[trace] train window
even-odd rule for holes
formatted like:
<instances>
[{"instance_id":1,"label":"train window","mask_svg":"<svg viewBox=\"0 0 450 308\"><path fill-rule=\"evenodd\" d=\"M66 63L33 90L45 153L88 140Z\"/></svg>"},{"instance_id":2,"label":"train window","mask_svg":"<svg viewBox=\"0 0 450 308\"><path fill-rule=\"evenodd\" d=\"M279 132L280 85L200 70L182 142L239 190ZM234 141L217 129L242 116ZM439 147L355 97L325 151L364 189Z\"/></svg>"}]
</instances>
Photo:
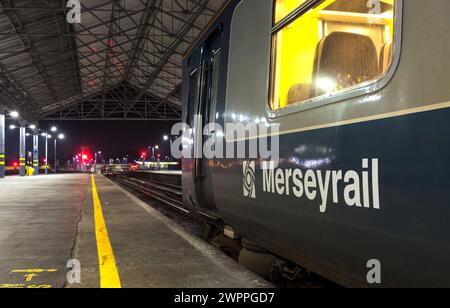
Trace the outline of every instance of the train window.
<instances>
[{"instance_id":1,"label":"train window","mask_svg":"<svg viewBox=\"0 0 450 308\"><path fill-rule=\"evenodd\" d=\"M197 103L197 98L199 83L198 72L198 68L196 68L196 69L192 71L189 77L189 90L188 103L187 120L186 122L192 127L194 119L195 111Z\"/></svg>"},{"instance_id":2,"label":"train window","mask_svg":"<svg viewBox=\"0 0 450 308\"><path fill-rule=\"evenodd\" d=\"M389 69L393 58L395 0L333 0L311 1L302 9L298 10L285 4L292 5L296 3L302 6L304 1L275 0L275 13L272 37L271 94L270 106L272 110L279 110L291 105L304 103L314 98L324 95L329 95L353 89L378 79L385 75ZM298 11L298 15L281 18L284 14L277 15L279 10L283 12L287 10Z\"/></svg>"},{"instance_id":3,"label":"train window","mask_svg":"<svg viewBox=\"0 0 450 308\"><path fill-rule=\"evenodd\" d=\"M275 11L275 16L274 14L275 22L276 23L277 23L293 12L308 0L276 0Z\"/></svg>"},{"instance_id":4,"label":"train window","mask_svg":"<svg viewBox=\"0 0 450 308\"><path fill-rule=\"evenodd\" d=\"M211 84L211 93L210 106L209 119L209 123L215 123L218 117L217 114L217 105L218 93L219 75L220 69L221 53L220 49L214 53L212 60Z\"/></svg>"}]
</instances>

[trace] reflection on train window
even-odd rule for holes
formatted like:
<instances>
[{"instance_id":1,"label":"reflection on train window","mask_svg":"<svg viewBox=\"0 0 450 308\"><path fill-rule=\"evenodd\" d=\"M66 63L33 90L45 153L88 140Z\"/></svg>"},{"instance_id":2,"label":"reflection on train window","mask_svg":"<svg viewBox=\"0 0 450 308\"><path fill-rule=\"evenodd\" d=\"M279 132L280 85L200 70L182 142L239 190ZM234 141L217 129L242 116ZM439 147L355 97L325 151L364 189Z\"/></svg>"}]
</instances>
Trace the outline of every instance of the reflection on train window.
<instances>
[{"instance_id":1,"label":"reflection on train window","mask_svg":"<svg viewBox=\"0 0 450 308\"><path fill-rule=\"evenodd\" d=\"M217 114L217 107L218 91L220 63L221 53L220 49L214 53L212 60L211 85L210 104L209 119L209 123L215 123L218 117Z\"/></svg>"},{"instance_id":2,"label":"reflection on train window","mask_svg":"<svg viewBox=\"0 0 450 308\"><path fill-rule=\"evenodd\" d=\"M188 124L192 127L194 119L195 111L196 113L195 108L197 104L196 100L197 100L198 89L199 83L198 73L198 69L197 68L191 72L189 79L189 94L188 101L187 120L187 124Z\"/></svg>"},{"instance_id":3,"label":"reflection on train window","mask_svg":"<svg viewBox=\"0 0 450 308\"><path fill-rule=\"evenodd\" d=\"M351 89L377 79L386 74L392 61L393 55L395 0L326 0L313 2L310 8L292 20L286 18L278 20L278 6L285 8L295 2L300 5L305 1L275 0L275 11L272 50L271 91L271 110L277 110L295 104L300 104L313 98ZM290 11L294 9L289 6Z\"/></svg>"}]
</instances>

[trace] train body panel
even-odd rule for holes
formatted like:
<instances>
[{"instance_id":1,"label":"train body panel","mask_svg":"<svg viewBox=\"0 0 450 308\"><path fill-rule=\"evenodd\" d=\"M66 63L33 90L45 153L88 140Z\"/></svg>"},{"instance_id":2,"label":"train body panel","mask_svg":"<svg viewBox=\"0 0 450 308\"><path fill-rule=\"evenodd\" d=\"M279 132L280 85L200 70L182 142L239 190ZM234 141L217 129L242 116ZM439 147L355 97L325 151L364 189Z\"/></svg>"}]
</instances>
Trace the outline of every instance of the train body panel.
<instances>
[{"instance_id":1,"label":"train body panel","mask_svg":"<svg viewBox=\"0 0 450 308\"><path fill-rule=\"evenodd\" d=\"M450 130L450 88L447 84L450 74L447 58L450 41L445 39L450 25L443 13L450 9L448 1L436 0L428 5L418 0L396 1L395 39L392 64L385 76L351 91L274 111L269 108L271 80L271 60L274 0L245 0L231 2L224 13L197 44L196 51L202 48L217 26L221 25L222 60L215 106L218 124L264 122L268 125L279 124L280 161L277 167L262 171L262 159L183 159L183 180L185 203L220 212L225 222L235 228L239 234L274 253L346 286L367 286L368 261L377 260L381 262L383 286L450 286L450 246L449 173L450 142L447 135ZM183 93L184 107L183 118L191 122L194 114L202 114L199 109L188 116L189 77L192 71L189 55L185 60ZM196 163L201 163L201 177L195 178ZM193 137L193 143L203 144L204 140ZM252 193L248 195L245 185L252 185ZM226 143L237 143L229 138Z\"/></svg>"}]
</instances>

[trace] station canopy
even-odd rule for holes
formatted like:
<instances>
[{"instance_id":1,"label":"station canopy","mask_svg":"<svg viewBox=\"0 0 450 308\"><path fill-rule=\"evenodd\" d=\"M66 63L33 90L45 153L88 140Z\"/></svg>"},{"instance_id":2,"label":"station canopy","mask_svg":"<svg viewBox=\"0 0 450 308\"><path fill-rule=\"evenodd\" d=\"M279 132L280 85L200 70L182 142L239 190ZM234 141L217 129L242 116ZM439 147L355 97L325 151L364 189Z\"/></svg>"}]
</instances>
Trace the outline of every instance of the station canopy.
<instances>
[{"instance_id":1,"label":"station canopy","mask_svg":"<svg viewBox=\"0 0 450 308\"><path fill-rule=\"evenodd\" d=\"M72 8L67 7L69 0L0 0L0 103L6 108L19 110L24 117L39 120L49 119L70 120L173 120L181 118L181 63L184 54L208 24L219 12L226 0L81 0L81 23L67 23L67 15Z\"/></svg>"}]
</instances>

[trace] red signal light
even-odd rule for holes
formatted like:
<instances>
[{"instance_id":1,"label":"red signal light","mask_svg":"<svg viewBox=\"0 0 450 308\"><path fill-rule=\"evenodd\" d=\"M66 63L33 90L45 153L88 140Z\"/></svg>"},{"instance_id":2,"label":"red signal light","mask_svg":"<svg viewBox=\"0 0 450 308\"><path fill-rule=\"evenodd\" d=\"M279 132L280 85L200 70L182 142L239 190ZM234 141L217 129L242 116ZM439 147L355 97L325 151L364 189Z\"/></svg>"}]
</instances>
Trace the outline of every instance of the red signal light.
<instances>
[{"instance_id":1,"label":"red signal light","mask_svg":"<svg viewBox=\"0 0 450 308\"><path fill-rule=\"evenodd\" d=\"M18 167L18 162L13 162L12 165L14 167Z\"/></svg>"}]
</instances>

